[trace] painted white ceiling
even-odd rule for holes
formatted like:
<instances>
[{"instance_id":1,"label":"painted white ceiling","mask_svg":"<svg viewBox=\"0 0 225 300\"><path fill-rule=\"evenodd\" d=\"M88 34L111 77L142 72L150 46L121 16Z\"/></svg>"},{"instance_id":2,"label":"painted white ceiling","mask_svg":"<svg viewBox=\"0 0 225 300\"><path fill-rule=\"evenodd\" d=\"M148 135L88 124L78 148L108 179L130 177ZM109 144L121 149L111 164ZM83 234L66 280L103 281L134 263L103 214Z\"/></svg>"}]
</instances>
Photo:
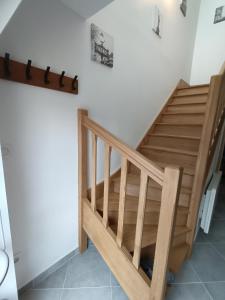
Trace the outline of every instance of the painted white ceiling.
<instances>
[{"instance_id":1,"label":"painted white ceiling","mask_svg":"<svg viewBox=\"0 0 225 300\"><path fill-rule=\"evenodd\" d=\"M89 18L90 17L102 9L110 3L114 1L115 0L61 0L64 4L73 10L81 16L85 18Z\"/></svg>"},{"instance_id":2,"label":"painted white ceiling","mask_svg":"<svg viewBox=\"0 0 225 300\"><path fill-rule=\"evenodd\" d=\"M16 10L18 6L21 2L23 0L0 0L0 34L1 34L5 27L8 23L12 16Z\"/></svg>"}]
</instances>

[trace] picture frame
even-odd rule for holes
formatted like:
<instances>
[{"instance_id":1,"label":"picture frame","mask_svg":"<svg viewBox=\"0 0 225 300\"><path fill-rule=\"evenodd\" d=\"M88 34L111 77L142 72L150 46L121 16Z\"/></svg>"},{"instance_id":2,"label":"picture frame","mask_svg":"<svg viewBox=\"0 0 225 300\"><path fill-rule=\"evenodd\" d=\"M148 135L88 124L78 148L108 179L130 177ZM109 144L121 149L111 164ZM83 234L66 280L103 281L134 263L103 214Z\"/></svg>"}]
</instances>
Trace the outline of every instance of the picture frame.
<instances>
[{"instance_id":1,"label":"picture frame","mask_svg":"<svg viewBox=\"0 0 225 300\"><path fill-rule=\"evenodd\" d=\"M184 17L186 17L187 13L187 0L182 0L181 4L180 5L180 9Z\"/></svg>"},{"instance_id":2,"label":"picture frame","mask_svg":"<svg viewBox=\"0 0 225 300\"><path fill-rule=\"evenodd\" d=\"M104 65L110 68L113 68L114 62L114 40L112 36L105 32L97 26L95 24L91 24L91 60L103 65Z\"/></svg>"},{"instance_id":3,"label":"picture frame","mask_svg":"<svg viewBox=\"0 0 225 300\"><path fill-rule=\"evenodd\" d=\"M225 6L219 6L221 7L217 7L215 12L214 23L215 24L225 21Z\"/></svg>"},{"instance_id":4,"label":"picture frame","mask_svg":"<svg viewBox=\"0 0 225 300\"><path fill-rule=\"evenodd\" d=\"M158 6L155 6L153 12L153 24L152 29L155 34L160 38L162 37L161 34L161 19L162 19L160 11Z\"/></svg>"}]
</instances>

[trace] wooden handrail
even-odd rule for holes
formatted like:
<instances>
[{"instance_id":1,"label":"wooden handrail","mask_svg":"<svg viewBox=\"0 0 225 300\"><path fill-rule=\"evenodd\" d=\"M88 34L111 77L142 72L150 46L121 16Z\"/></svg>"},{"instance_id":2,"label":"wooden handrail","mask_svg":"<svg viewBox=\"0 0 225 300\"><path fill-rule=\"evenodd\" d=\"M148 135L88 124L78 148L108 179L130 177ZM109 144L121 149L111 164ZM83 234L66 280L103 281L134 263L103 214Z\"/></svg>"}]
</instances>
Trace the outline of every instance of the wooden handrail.
<instances>
[{"instance_id":1,"label":"wooden handrail","mask_svg":"<svg viewBox=\"0 0 225 300\"><path fill-rule=\"evenodd\" d=\"M124 143L105 129L92 120L90 119L86 116L84 116L83 119L83 125L90 130L96 135L99 137L106 143L111 147L116 149L119 153L123 155L132 163L140 169L144 169L148 176L149 176L155 181L162 186L163 184L164 175L163 170L154 163L151 161L147 159L141 154Z\"/></svg>"}]
</instances>

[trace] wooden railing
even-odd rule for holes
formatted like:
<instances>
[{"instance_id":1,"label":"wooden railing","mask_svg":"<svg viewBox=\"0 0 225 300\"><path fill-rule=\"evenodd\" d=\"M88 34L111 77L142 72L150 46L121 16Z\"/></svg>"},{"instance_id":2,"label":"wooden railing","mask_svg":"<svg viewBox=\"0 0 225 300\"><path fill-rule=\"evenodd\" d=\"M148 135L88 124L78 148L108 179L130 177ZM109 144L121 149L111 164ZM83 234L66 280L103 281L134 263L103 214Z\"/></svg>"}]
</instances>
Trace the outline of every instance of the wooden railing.
<instances>
[{"instance_id":1,"label":"wooden railing","mask_svg":"<svg viewBox=\"0 0 225 300\"><path fill-rule=\"evenodd\" d=\"M212 76L210 83L205 119L202 132L202 137L200 145L196 168L195 173L195 178L193 187L191 200L190 207L190 213L188 219L188 227L193 229L189 234L187 242L190 244L190 255L191 253L192 247L194 240L196 225L198 220L197 216L199 209L200 204L204 190L205 182L207 178L208 173L213 157L220 133L224 122L225 112L225 62L219 74L220 75Z\"/></svg>"},{"instance_id":2,"label":"wooden railing","mask_svg":"<svg viewBox=\"0 0 225 300\"><path fill-rule=\"evenodd\" d=\"M127 145L89 118L87 110L78 110L79 157L79 193L80 215L80 248L81 252L86 249L87 241L87 235L91 238L93 242L130 298L134 300L148 300L152 299L159 300L164 299L165 288L169 254L174 230L174 223L181 182L182 172L179 168L169 167L163 170ZM162 194L155 255L153 274L151 283L140 269L140 261L144 222L144 218L146 203L146 194L149 178L162 186ZM128 167L130 163L136 166L140 171L140 190L138 206L135 239L133 257L123 247L126 194L126 190ZM121 176L120 189L117 234L113 233L109 225L109 199L111 150L113 149L121 155ZM104 178L103 201L103 215L101 216L96 210L97 164L97 142L98 138L104 142ZM91 166L90 170L91 184L91 200L89 201L87 197L87 191L88 187L87 183L88 171L87 163L88 159L88 130L91 134Z\"/></svg>"}]
</instances>

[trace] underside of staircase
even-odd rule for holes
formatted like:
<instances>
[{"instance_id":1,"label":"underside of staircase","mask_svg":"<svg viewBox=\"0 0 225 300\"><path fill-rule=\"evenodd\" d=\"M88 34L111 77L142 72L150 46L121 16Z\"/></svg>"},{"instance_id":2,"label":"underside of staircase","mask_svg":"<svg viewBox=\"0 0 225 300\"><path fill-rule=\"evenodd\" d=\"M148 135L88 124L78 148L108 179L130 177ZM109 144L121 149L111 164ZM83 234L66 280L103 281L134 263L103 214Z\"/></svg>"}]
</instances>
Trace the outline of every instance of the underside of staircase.
<instances>
[{"instance_id":1,"label":"underside of staircase","mask_svg":"<svg viewBox=\"0 0 225 300\"><path fill-rule=\"evenodd\" d=\"M166 288L166 274L168 270L175 272L179 270L186 258L191 254L194 238L198 212L206 178L212 159L224 119L225 89L225 73L223 68L221 74L212 77L210 84L191 86L181 80L166 102L161 111L141 141L136 150L132 149L89 118L87 111L79 110L79 171L80 209L80 251L86 250L87 236L90 237L131 300L137 300L164 299ZM105 146L104 151L104 180L97 185L97 162L98 140L102 140ZM113 149L121 155L121 167L116 173L112 174L110 169L111 153ZM146 257L154 263L153 273L150 279L141 268L141 260ZM90 174L91 188L88 187L88 140L91 140L91 163ZM90 131L90 139L87 138Z\"/></svg>"}]
</instances>

